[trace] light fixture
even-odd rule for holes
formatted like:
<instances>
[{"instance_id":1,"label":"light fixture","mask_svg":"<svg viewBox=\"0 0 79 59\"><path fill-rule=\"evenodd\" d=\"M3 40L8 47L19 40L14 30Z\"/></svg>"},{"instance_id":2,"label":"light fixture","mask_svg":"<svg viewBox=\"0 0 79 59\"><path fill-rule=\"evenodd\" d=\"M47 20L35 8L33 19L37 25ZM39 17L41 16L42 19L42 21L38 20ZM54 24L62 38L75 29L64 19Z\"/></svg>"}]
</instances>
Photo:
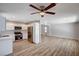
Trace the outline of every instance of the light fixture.
<instances>
[{"instance_id":1,"label":"light fixture","mask_svg":"<svg viewBox=\"0 0 79 59\"><path fill-rule=\"evenodd\" d=\"M44 12L40 12L40 15L45 15L45 13Z\"/></svg>"},{"instance_id":2,"label":"light fixture","mask_svg":"<svg viewBox=\"0 0 79 59\"><path fill-rule=\"evenodd\" d=\"M40 13L41 17L44 17L45 13L46 12L40 12L39 15Z\"/></svg>"}]
</instances>

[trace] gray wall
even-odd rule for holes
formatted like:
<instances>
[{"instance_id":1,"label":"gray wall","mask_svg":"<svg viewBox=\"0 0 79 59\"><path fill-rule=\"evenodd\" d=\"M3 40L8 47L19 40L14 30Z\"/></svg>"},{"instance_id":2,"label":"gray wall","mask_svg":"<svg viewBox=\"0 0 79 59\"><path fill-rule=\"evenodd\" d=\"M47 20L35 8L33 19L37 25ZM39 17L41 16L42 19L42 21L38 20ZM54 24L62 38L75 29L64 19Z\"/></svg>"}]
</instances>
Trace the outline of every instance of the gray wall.
<instances>
[{"instance_id":1,"label":"gray wall","mask_svg":"<svg viewBox=\"0 0 79 59\"><path fill-rule=\"evenodd\" d=\"M49 31L48 34L49 36L53 36L64 37L69 38L78 39L79 37L79 23L68 23L64 24L50 24L48 30Z\"/></svg>"}]
</instances>

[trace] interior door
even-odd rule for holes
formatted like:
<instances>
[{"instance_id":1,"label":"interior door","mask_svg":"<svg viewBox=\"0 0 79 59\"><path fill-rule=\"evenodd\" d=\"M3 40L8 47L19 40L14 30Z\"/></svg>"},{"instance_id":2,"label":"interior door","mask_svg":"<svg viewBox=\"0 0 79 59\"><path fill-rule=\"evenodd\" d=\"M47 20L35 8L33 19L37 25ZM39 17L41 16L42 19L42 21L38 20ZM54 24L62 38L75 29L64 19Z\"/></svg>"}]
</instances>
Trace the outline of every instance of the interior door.
<instances>
[{"instance_id":1,"label":"interior door","mask_svg":"<svg viewBox=\"0 0 79 59\"><path fill-rule=\"evenodd\" d=\"M33 42L33 26L29 26L31 27L28 27L28 40L31 42Z\"/></svg>"}]
</instances>

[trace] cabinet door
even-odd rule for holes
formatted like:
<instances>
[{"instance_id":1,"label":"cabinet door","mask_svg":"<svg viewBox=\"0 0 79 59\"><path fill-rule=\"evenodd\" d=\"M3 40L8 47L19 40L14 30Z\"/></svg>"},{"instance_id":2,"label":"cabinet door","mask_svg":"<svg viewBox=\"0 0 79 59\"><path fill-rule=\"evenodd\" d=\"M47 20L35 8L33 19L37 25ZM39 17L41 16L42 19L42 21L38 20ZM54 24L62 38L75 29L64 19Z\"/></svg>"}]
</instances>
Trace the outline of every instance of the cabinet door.
<instances>
[{"instance_id":1,"label":"cabinet door","mask_svg":"<svg viewBox=\"0 0 79 59\"><path fill-rule=\"evenodd\" d=\"M14 28L15 24L11 22L6 22L6 30L14 30Z\"/></svg>"},{"instance_id":2,"label":"cabinet door","mask_svg":"<svg viewBox=\"0 0 79 59\"><path fill-rule=\"evenodd\" d=\"M5 31L6 25L6 23L5 18L0 16L0 31Z\"/></svg>"}]
</instances>

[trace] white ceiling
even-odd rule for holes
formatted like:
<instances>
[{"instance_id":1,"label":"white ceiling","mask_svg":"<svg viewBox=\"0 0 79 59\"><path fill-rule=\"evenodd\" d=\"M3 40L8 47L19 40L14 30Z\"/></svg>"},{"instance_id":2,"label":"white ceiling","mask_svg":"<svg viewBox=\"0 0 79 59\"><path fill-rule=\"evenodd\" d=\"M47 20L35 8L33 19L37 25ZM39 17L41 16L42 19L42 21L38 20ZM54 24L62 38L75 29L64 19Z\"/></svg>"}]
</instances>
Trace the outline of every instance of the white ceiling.
<instances>
[{"instance_id":1,"label":"white ceiling","mask_svg":"<svg viewBox=\"0 0 79 59\"><path fill-rule=\"evenodd\" d=\"M58 4L54 7L48 10L49 11L55 12L56 14L55 15L51 15L45 14L45 17L41 18L39 14L31 15L29 14L34 12L38 11L37 10L30 7L29 6L30 3L0 3L0 15L6 17L7 20L17 21L22 22L27 22L37 20L42 20L42 22L46 22L46 21L51 23L52 22L56 23L57 22L61 23L62 21L63 23L67 21L67 22L69 21L65 19L68 18L66 19L71 19L72 20L72 18L76 19L72 21L77 21L78 21L79 17L78 19L79 13L79 4L77 3L56 3ZM48 6L50 4L48 3L40 3L34 4L34 3L32 4L38 7L44 5L44 6Z\"/></svg>"}]
</instances>

